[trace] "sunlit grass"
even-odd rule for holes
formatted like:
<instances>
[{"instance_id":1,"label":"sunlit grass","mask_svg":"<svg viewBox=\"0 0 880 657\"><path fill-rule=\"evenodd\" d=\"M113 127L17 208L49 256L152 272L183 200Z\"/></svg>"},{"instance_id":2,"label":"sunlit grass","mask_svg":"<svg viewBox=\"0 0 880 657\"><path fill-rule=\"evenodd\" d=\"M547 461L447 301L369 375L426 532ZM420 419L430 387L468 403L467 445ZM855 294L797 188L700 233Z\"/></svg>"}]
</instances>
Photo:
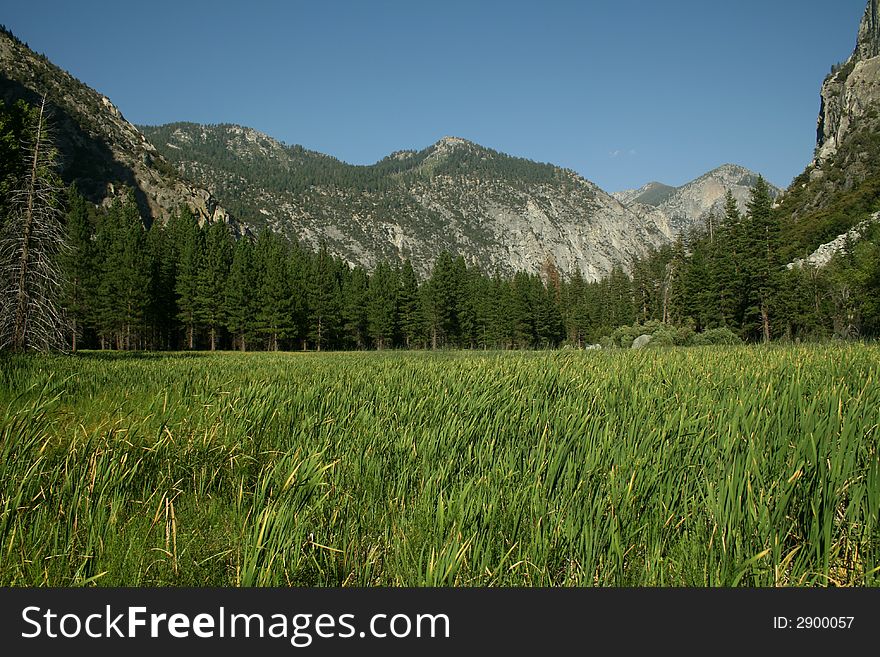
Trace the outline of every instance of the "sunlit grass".
<instances>
[{"instance_id":1,"label":"sunlit grass","mask_svg":"<svg viewBox=\"0 0 880 657\"><path fill-rule=\"evenodd\" d=\"M880 459L877 448L880 419L880 349L862 344L777 348L746 347L614 352L106 355L0 358L0 585L267 585L676 586L878 585L880 561Z\"/></svg>"}]
</instances>

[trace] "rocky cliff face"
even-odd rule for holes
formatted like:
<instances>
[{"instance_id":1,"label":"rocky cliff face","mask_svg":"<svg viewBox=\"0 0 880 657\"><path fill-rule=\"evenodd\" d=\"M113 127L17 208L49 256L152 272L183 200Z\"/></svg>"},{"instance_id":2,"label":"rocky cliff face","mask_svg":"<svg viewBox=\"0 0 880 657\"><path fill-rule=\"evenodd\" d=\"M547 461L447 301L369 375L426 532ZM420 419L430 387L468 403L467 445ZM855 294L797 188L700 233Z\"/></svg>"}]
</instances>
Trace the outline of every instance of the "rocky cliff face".
<instances>
[{"instance_id":1,"label":"rocky cliff face","mask_svg":"<svg viewBox=\"0 0 880 657\"><path fill-rule=\"evenodd\" d=\"M878 0L869 0L859 28L856 46L852 55L845 63L834 67L821 87L821 107L817 123L817 138L814 159L804 172L796 178L779 201L779 212L787 229L786 239L792 259L807 259L816 247L834 242L880 207L880 83L880 36L878 24Z\"/></svg>"},{"instance_id":2,"label":"rocky cliff face","mask_svg":"<svg viewBox=\"0 0 880 657\"><path fill-rule=\"evenodd\" d=\"M826 78L821 91L821 106L817 128L817 148L814 164L817 170L821 171L823 166L836 155L841 146L854 131L854 127L876 129L880 118L878 114L878 102L880 98L880 17L878 13L878 0L870 0L859 28L856 48L849 59Z\"/></svg>"},{"instance_id":3,"label":"rocky cliff face","mask_svg":"<svg viewBox=\"0 0 880 657\"><path fill-rule=\"evenodd\" d=\"M448 137L421 151L399 151L371 166L353 166L297 146L286 146L257 131L233 125L211 126L177 124L143 129L156 146L186 176L205 185L255 231L266 226L316 247L321 243L351 263L371 268L380 260L409 259L425 275L442 249L457 253L489 272L539 271L549 259L565 274L579 270L588 280L599 280L617 263L627 268L633 259L668 241L672 234L664 215L655 212L635 213L574 172L505 155L460 138Z\"/></svg>"},{"instance_id":4,"label":"rocky cliff face","mask_svg":"<svg viewBox=\"0 0 880 657\"><path fill-rule=\"evenodd\" d=\"M704 229L711 213L722 217L726 194L729 190L733 195L741 211L745 211L751 189L759 175L739 165L725 164L678 188L655 182L650 183L638 190L627 190L613 195L637 213L645 213L645 206L649 206L666 217L666 221L674 234L682 233L694 228ZM770 189L774 197L782 192L771 184Z\"/></svg>"},{"instance_id":5,"label":"rocky cliff face","mask_svg":"<svg viewBox=\"0 0 880 657\"><path fill-rule=\"evenodd\" d=\"M875 57L880 56L880 11L877 0L869 0L864 17L860 25L855 53L858 58L863 61Z\"/></svg>"},{"instance_id":6,"label":"rocky cliff face","mask_svg":"<svg viewBox=\"0 0 880 657\"><path fill-rule=\"evenodd\" d=\"M8 32L0 31L0 99L9 104L21 99L34 104L45 93L55 142L60 154L61 176L66 183L74 182L81 193L96 204L104 203L120 192L123 186L133 188L143 216L149 221L156 220L163 221L182 204L187 204L202 221L224 221L239 229L226 211L208 191L181 178L137 128L127 121L109 99L80 82L42 56L35 53Z\"/></svg>"}]
</instances>

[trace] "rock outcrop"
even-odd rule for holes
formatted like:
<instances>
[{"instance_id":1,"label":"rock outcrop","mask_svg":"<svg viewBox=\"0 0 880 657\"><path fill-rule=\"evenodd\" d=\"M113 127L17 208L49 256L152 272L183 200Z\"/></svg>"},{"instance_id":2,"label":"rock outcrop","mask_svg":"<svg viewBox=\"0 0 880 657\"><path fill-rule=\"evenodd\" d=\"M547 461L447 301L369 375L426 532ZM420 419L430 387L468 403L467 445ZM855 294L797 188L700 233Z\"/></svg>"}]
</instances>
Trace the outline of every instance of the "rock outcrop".
<instances>
[{"instance_id":1,"label":"rock outcrop","mask_svg":"<svg viewBox=\"0 0 880 657\"><path fill-rule=\"evenodd\" d=\"M823 83L821 94L821 107L817 125L817 150L815 156L813 177L821 176L822 166L832 158L857 126L861 129L869 128L876 129L880 120L877 109L880 101L880 21L878 0L870 0L860 25L855 51L846 62L833 70Z\"/></svg>"},{"instance_id":2,"label":"rock outcrop","mask_svg":"<svg viewBox=\"0 0 880 657\"><path fill-rule=\"evenodd\" d=\"M787 264L787 268L809 266L817 268L825 267L831 261L834 256L843 251L846 247L861 239L871 225L880 222L880 211L870 217L829 242L820 245L807 258L798 258Z\"/></svg>"}]
</instances>

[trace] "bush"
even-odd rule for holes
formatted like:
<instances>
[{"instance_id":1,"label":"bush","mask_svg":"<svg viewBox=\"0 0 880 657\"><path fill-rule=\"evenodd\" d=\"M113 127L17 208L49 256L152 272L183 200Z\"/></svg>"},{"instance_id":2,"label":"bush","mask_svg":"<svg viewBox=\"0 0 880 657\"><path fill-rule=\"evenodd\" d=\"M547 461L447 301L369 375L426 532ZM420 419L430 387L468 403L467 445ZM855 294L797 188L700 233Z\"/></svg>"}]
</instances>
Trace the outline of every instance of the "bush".
<instances>
[{"instance_id":1,"label":"bush","mask_svg":"<svg viewBox=\"0 0 880 657\"><path fill-rule=\"evenodd\" d=\"M697 345L734 345L741 344L742 340L732 331L727 327L708 329L702 333L694 334L692 344Z\"/></svg>"},{"instance_id":2,"label":"bush","mask_svg":"<svg viewBox=\"0 0 880 657\"><path fill-rule=\"evenodd\" d=\"M675 330L670 327L660 329L653 334L651 342L647 345L650 347L671 347L676 345L675 338Z\"/></svg>"},{"instance_id":3,"label":"bush","mask_svg":"<svg viewBox=\"0 0 880 657\"><path fill-rule=\"evenodd\" d=\"M630 348L634 340L641 335L651 335L652 339L648 346L657 348L679 346L730 345L742 344L740 337L727 327L710 329L697 334L691 326L679 326L665 325L657 321L651 321L644 324L617 327L610 335L601 337L599 341L604 349L621 348Z\"/></svg>"},{"instance_id":4,"label":"bush","mask_svg":"<svg viewBox=\"0 0 880 657\"><path fill-rule=\"evenodd\" d=\"M664 325L660 322L652 320L643 324L637 324L630 326L622 326L615 329L611 336L611 340L615 346L623 348L630 348L634 340L641 335L646 334L653 336L657 331L663 329Z\"/></svg>"}]
</instances>

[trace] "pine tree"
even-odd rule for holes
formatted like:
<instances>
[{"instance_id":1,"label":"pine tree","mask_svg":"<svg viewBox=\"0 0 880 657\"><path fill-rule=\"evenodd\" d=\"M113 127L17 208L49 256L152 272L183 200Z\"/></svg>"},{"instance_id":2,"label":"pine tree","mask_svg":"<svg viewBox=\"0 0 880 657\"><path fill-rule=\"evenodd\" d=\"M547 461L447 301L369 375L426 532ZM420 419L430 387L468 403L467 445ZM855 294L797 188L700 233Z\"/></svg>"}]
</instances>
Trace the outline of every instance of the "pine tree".
<instances>
[{"instance_id":1,"label":"pine tree","mask_svg":"<svg viewBox=\"0 0 880 657\"><path fill-rule=\"evenodd\" d=\"M550 278L549 285L543 284L540 279L536 277L533 284L537 301L535 324L535 329L538 346L545 348L556 348L563 339L565 334L563 318L560 303L560 294L556 286Z\"/></svg>"},{"instance_id":2,"label":"pine tree","mask_svg":"<svg viewBox=\"0 0 880 657\"><path fill-rule=\"evenodd\" d=\"M205 237L202 261L197 275L196 286L197 295L194 301L194 313L199 323L208 329L210 350L215 352L218 342L218 331L225 323L225 291L232 258L233 244L232 237L225 223L218 222L208 226L204 231Z\"/></svg>"},{"instance_id":3,"label":"pine tree","mask_svg":"<svg viewBox=\"0 0 880 657\"><path fill-rule=\"evenodd\" d=\"M93 293L97 282L95 270L93 239L94 229L91 214L87 202L72 185L67 191L66 239L69 249L62 253L60 264L65 273L65 285L63 290L62 303L69 319L71 351L76 352L85 327L89 322Z\"/></svg>"},{"instance_id":4,"label":"pine tree","mask_svg":"<svg viewBox=\"0 0 880 657\"><path fill-rule=\"evenodd\" d=\"M633 299L632 282L624 270L618 265L614 265L608 279L607 291L608 297L607 306L609 313L610 325L614 327L631 325L635 319L635 313Z\"/></svg>"},{"instance_id":5,"label":"pine tree","mask_svg":"<svg viewBox=\"0 0 880 657\"><path fill-rule=\"evenodd\" d=\"M421 302L418 279L410 261L406 259L401 268L399 278L399 289L398 294L400 318L400 328L405 346L408 350L422 343L426 332L424 310Z\"/></svg>"},{"instance_id":6,"label":"pine tree","mask_svg":"<svg viewBox=\"0 0 880 657\"><path fill-rule=\"evenodd\" d=\"M293 244L289 250L287 266L288 286L290 293L290 300L289 307L291 326L290 337L301 345L303 350L307 350L309 330L310 279L314 254L298 244Z\"/></svg>"},{"instance_id":7,"label":"pine tree","mask_svg":"<svg viewBox=\"0 0 880 657\"><path fill-rule=\"evenodd\" d=\"M440 345L453 344L458 335L458 318L456 312L458 301L458 292L459 286L456 278L454 262L452 256L444 250L437 258L431 276L423 287L423 303L432 349L437 349Z\"/></svg>"},{"instance_id":8,"label":"pine tree","mask_svg":"<svg viewBox=\"0 0 880 657\"><path fill-rule=\"evenodd\" d=\"M204 248L204 237L196 219L189 208L182 207L173 223L171 235L177 246L178 257L176 270L175 287L177 302L178 318L184 326L186 348L191 350L195 348L197 329L198 276L202 263Z\"/></svg>"},{"instance_id":9,"label":"pine tree","mask_svg":"<svg viewBox=\"0 0 880 657\"><path fill-rule=\"evenodd\" d=\"M474 349L479 339L481 331L479 312L480 298L480 283L481 273L477 267L468 268L463 257L459 256L455 261L454 267L457 284L456 314L458 322L458 340L461 347Z\"/></svg>"},{"instance_id":10,"label":"pine tree","mask_svg":"<svg viewBox=\"0 0 880 657\"><path fill-rule=\"evenodd\" d=\"M512 343L512 325L510 307L512 298L509 283L497 273L487 282L487 296L486 307L487 323L485 331L485 340L488 345L497 348L509 348Z\"/></svg>"},{"instance_id":11,"label":"pine tree","mask_svg":"<svg viewBox=\"0 0 880 657\"><path fill-rule=\"evenodd\" d=\"M526 349L534 346L536 340L535 321L537 300L534 293L533 279L525 272L516 272L510 285L511 293L509 298L510 304L508 308L511 324L513 345L517 348Z\"/></svg>"},{"instance_id":12,"label":"pine tree","mask_svg":"<svg viewBox=\"0 0 880 657\"><path fill-rule=\"evenodd\" d=\"M151 281L150 288L150 300L148 314L148 323L151 328L151 344L153 348L170 349L178 347L178 338L177 301L175 292L177 263L176 258L176 249L167 227L154 222L147 232L147 243L150 262Z\"/></svg>"},{"instance_id":13,"label":"pine tree","mask_svg":"<svg viewBox=\"0 0 880 657\"><path fill-rule=\"evenodd\" d=\"M253 245L250 239L242 238L237 241L234 248L229 274L223 296L223 314L226 328L233 335L234 345L245 352L256 330L254 317L258 313L254 303L256 279L253 257Z\"/></svg>"},{"instance_id":14,"label":"pine tree","mask_svg":"<svg viewBox=\"0 0 880 657\"><path fill-rule=\"evenodd\" d=\"M764 342L769 342L771 338L771 318L780 276L779 245L779 225L772 212L772 203L769 191L769 187L763 177L759 177L751 191L751 197L748 204L748 213L744 243L746 251L744 260L748 277L746 301L752 315L757 315L760 333Z\"/></svg>"},{"instance_id":15,"label":"pine tree","mask_svg":"<svg viewBox=\"0 0 880 657\"><path fill-rule=\"evenodd\" d=\"M381 350L392 345L398 322L397 311L397 296L398 282L395 273L387 263L383 261L378 264L369 281L367 308L367 316L370 335L374 342L377 349Z\"/></svg>"},{"instance_id":16,"label":"pine tree","mask_svg":"<svg viewBox=\"0 0 880 657\"><path fill-rule=\"evenodd\" d=\"M576 269L569 282L563 286L564 314L565 331L568 342L580 348L584 346L590 321L589 315L586 311L586 300L585 295L586 283L579 269Z\"/></svg>"},{"instance_id":17,"label":"pine tree","mask_svg":"<svg viewBox=\"0 0 880 657\"><path fill-rule=\"evenodd\" d=\"M330 255L326 245L322 244L313 260L310 274L308 303L309 309L309 338L319 352L334 343L341 318L341 289L338 274L338 266Z\"/></svg>"},{"instance_id":18,"label":"pine tree","mask_svg":"<svg viewBox=\"0 0 880 657\"><path fill-rule=\"evenodd\" d=\"M269 230L265 230L258 236L254 251L255 269L257 273L257 328L267 339L267 348L272 351L280 350L282 341L294 332L293 293L290 284L288 264L289 252L288 246L281 237Z\"/></svg>"},{"instance_id":19,"label":"pine tree","mask_svg":"<svg viewBox=\"0 0 880 657\"><path fill-rule=\"evenodd\" d=\"M100 219L96 233L95 243L100 264L96 306L98 327L102 347L113 346L118 349L131 349L144 346L143 339L145 319L150 300L150 264L145 231L137 206L133 191L128 189L123 196L115 199L105 215Z\"/></svg>"},{"instance_id":20,"label":"pine tree","mask_svg":"<svg viewBox=\"0 0 880 657\"><path fill-rule=\"evenodd\" d=\"M367 347L369 337L367 313L368 299L368 275L362 267L355 267L343 278L342 295L342 312L343 326L347 343L357 349L363 349Z\"/></svg>"},{"instance_id":21,"label":"pine tree","mask_svg":"<svg viewBox=\"0 0 880 657\"><path fill-rule=\"evenodd\" d=\"M33 127L38 115L35 110L22 100L20 100L8 107L0 99L0 231L3 226L10 211L9 203L12 192L19 188L26 179L29 171L27 149L33 138Z\"/></svg>"}]
</instances>

